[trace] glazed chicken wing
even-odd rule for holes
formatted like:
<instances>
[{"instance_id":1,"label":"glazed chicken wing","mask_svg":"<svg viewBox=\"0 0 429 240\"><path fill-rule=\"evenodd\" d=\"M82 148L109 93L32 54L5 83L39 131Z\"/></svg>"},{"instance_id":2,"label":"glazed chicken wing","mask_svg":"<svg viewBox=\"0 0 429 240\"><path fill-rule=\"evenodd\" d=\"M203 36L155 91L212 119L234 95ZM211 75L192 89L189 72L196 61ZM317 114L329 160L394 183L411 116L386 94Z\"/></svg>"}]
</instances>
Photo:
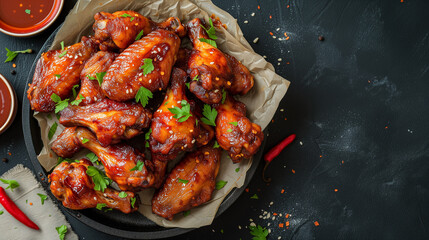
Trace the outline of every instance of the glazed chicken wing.
<instances>
[{"instance_id":1,"label":"glazed chicken wing","mask_svg":"<svg viewBox=\"0 0 429 240\"><path fill-rule=\"evenodd\" d=\"M107 146L113 143L117 143L122 139L130 139L144 132L143 129L149 127L150 121L152 117L152 113L148 110L142 107L142 105L134 102L117 102L106 98L96 103L84 106L75 106L71 105L61 111L60 123L66 127L77 126L84 126L89 128L92 132L96 134L98 140L102 146Z\"/></svg>"},{"instance_id":2,"label":"glazed chicken wing","mask_svg":"<svg viewBox=\"0 0 429 240\"><path fill-rule=\"evenodd\" d=\"M63 50L51 50L42 54L41 58L38 60L33 78L33 81L28 90L27 95L33 110L41 112L48 112L53 111L55 107L55 103L51 98L53 92L63 100L71 95L73 86L79 83L80 79L80 75L85 63L96 51L98 47L96 43L91 39L86 37L82 37L82 41L71 46L67 47Z\"/></svg>"},{"instance_id":3,"label":"glazed chicken wing","mask_svg":"<svg viewBox=\"0 0 429 240\"><path fill-rule=\"evenodd\" d=\"M116 49L114 48L124 49L134 42L138 34L142 31L144 36L157 29L165 29L174 32L182 37L186 34L185 29L178 18L172 17L161 23L156 23L134 11L118 11L113 13L100 12L94 15L95 22L93 26L94 36L101 44L100 45L101 50Z\"/></svg>"},{"instance_id":4,"label":"glazed chicken wing","mask_svg":"<svg viewBox=\"0 0 429 240\"><path fill-rule=\"evenodd\" d=\"M174 33L164 30L157 30L150 33L143 38L133 43L118 56L107 72L102 85L102 88L106 96L113 100L122 101L133 99L140 88L144 87L152 91L165 89L168 84L172 67L175 63L176 57L180 44L180 38ZM144 75L145 68L144 64L153 65L153 70ZM145 61L151 61L151 63L145 63Z\"/></svg>"},{"instance_id":5,"label":"glazed chicken wing","mask_svg":"<svg viewBox=\"0 0 429 240\"><path fill-rule=\"evenodd\" d=\"M76 210L91 208L95 208L99 204L106 204L105 208L111 208L119 210L125 213L129 213L137 210L138 209L137 205L131 208L131 200L134 196L134 192L126 192L127 196L123 198L118 196L120 192L110 188L104 189L104 192L94 190L94 183L91 177L86 173L87 169L91 167L92 163L85 159L83 159L78 162L69 163L65 161L58 165L49 176L50 186L51 191L56 198L61 201L65 207Z\"/></svg>"},{"instance_id":6,"label":"glazed chicken wing","mask_svg":"<svg viewBox=\"0 0 429 240\"><path fill-rule=\"evenodd\" d=\"M101 100L105 97L102 92L101 87L96 78L96 74L106 72L110 66L113 62L117 55L116 53L107 52L103 51L100 51L95 54L86 62L84 67L80 75L81 83L79 94L76 95L79 100L81 95L83 98L79 105L82 106L97 102Z\"/></svg>"},{"instance_id":7,"label":"glazed chicken wing","mask_svg":"<svg viewBox=\"0 0 429 240\"><path fill-rule=\"evenodd\" d=\"M249 158L257 152L263 140L264 136L259 125L251 122L246 116L246 109L245 104L235 100L232 96L227 96L224 104L218 104L215 106L218 113L216 120L216 137L219 144L224 150L228 151L229 155L234 163L238 163L244 158Z\"/></svg>"},{"instance_id":8,"label":"glazed chicken wing","mask_svg":"<svg viewBox=\"0 0 429 240\"><path fill-rule=\"evenodd\" d=\"M214 149L210 146L205 146L194 152L190 153L177 165L175 167L169 175L160 191L155 194L152 200L152 212L171 221L174 215L200 205L210 200L215 187L215 181L219 170L221 150L218 148Z\"/></svg>"},{"instance_id":9,"label":"glazed chicken wing","mask_svg":"<svg viewBox=\"0 0 429 240\"><path fill-rule=\"evenodd\" d=\"M186 75L184 71L174 67L172 75L171 85L167 92L165 99L156 112L154 113L151 125L152 132L150 136L150 148L153 158L164 161L171 160L177 157L180 152L191 151L195 144L200 145L204 145L208 143L214 135L211 133L211 137L208 130L202 126L201 122L197 123L195 114L193 113L191 105L185 95L185 87ZM175 115L175 110L180 110L185 112L189 115ZM175 118L179 116L181 118Z\"/></svg>"},{"instance_id":10,"label":"glazed chicken wing","mask_svg":"<svg viewBox=\"0 0 429 240\"><path fill-rule=\"evenodd\" d=\"M208 34L202 26L202 21L198 18L191 20L187 25L188 34L193 44L194 49L193 49L188 62L188 71L192 79L198 77L199 81L191 81L190 90L202 101L209 104L219 103L222 98L222 94L221 90L224 88L228 90L232 94L246 94L253 86L253 77L246 67L245 67L233 57L225 54L215 47L208 43L200 40L201 39L209 39Z\"/></svg>"},{"instance_id":11,"label":"glazed chicken wing","mask_svg":"<svg viewBox=\"0 0 429 240\"><path fill-rule=\"evenodd\" d=\"M86 148L95 154L102 163L109 178L116 182L121 190L128 190L132 191L150 187L152 187L156 180L153 174L155 170L152 162L146 160L143 154L138 153L135 149L128 145L122 144L111 145L107 147L102 147L91 132L85 128L79 127L69 127L62 132L52 144L52 149L59 157L70 157L82 147ZM139 171L137 164L142 163L144 164Z\"/></svg>"}]
</instances>

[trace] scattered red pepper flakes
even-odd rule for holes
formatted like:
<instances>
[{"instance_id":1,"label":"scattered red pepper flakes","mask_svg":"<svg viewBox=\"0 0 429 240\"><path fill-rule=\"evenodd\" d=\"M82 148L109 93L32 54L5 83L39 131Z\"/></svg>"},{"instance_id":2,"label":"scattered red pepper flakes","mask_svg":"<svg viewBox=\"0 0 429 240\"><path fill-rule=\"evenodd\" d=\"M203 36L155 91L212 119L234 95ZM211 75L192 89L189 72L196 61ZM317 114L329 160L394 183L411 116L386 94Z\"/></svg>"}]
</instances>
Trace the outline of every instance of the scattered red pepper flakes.
<instances>
[{"instance_id":1,"label":"scattered red pepper flakes","mask_svg":"<svg viewBox=\"0 0 429 240\"><path fill-rule=\"evenodd\" d=\"M258 4L258 10L260 10L260 6Z\"/></svg>"},{"instance_id":2,"label":"scattered red pepper flakes","mask_svg":"<svg viewBox=\"0 0 429 240\"><path fill-rule=\"evenodd\" d=\"M314 224L315 226L319 226L319 225L318 221L315 221Z\"/></svg>"},{"instance_id":3,"label":"scattered red pepper flakes","mask_svg":"<svg viewBox=\"0 0 429 240\"><path fill-rule=\"evenodd\" d=\"M322 155L318 156L321 158L322 158Z\"/></svg>"},{"instance_id":4,"label":"scattered red pepper flakes","mask_svg":"<svg viewBox=\"0 0 429 240\"><path fill-rule=\"evenodd\" d=\"M287 5L287 8L291 7L289 6L291 5Z\"/></svg>"},{"instance_id":5,"label":"scattered red pepper flakes","mask_svg":"<svg viewBox=\"0 0 429 240\"><path fill-rule=\"evenodd\" d=\"M292 173L296 174L295 173L295 170L293 169L292 168Z\"/></svg>"},{"instance_id":6,"label":"scattered red pepper flakes","mask_svg":"<svg viewBox=\"0 0 429 240\"><path fill-rule=\"evenodd\" d=\"M344 164L344 160L342 160L341 163Z\"/></svg>"},{"instance_id":7,"label":"scattered red pepper flakes","mask_svg":"<svg viewBox=\"0 0 429 240\"><path fill-rule=\"evenodd\" d=\"M269 18L272 19L272 16L270 14Z\"/></svg>"},{"instance_id":8,"label":"scattered red pepper flakes","mask_svg":"<svg viewBox=\"0 0 429 240\"><path fill-rule=\"evenodd\" d=\"M249 192L249 188L246 188L245 191L248 192Z\"/></svg>"},{"instance_id":9,"label":"scattered red pepper flakes","mask_svg":"<svg viewBox=\"0 0 429 240\"><path fill-rule=\"evenodd\" d=\"M402 3L405 1L401 0L401 4Z\"/></svg>"},{"instance_id":10,"label":"scattered red pepper flakes","mask_svg":"<svg viewBox=\"0 0 429 240\"><path fill-rule=\"evenodd\" d=\"M285 40L289 40L290 38L288 35L285 39Z\"/></svg>"},{"instance_id":11,"label":"scattered red pepper flakes","mask_svg":"<svg viewBox=\"0 0 429 240\"><path fill-rule=\"evenodd\" d=\"M288 220L286 223L287 228L290 224L290 222Z\"/></svg>"},{"instance_id":12,"label":"scattered red pepper flakes","mask_svg":"<svg viewBox=\"0 0 429 240\"><path fill-rule=\"evenodd\" d=\"M334 189L335 192L338 192L338 189Z\"/></svg>"},{"instance_id":13,"label":"scattered red pepper flakes","mask_svg":"<svg viewBox=\"0 0 429 240\"><path fill-rule=\"evenodd\" d=\"M291 63L289 62L285 63L288 65Z\"/></svg>"},{"instance_id":14,"label":"scattered red pepper flakes","mask_svg":"<svg viewBox=\"0 0 429 240\"><path fill-rule=\"evenodd\" d=\"M31 206L34 204L31 202L28 204Z\"/></svg>"},{"instance_id":15,"label":"scattered red pepper flakes","mask_svg":"<svg viewBox=\"0 0 429 240\"><path fill-rule=\"evenodd\" d=\"M286 116L284 120L287 120Z\"/></svg>"},{"instance_id":16,"label":"scattered red pepper flakes","mask_svg":"<svg viewBox=\"0 0 429 240\"><path fill-rule=\"evenodd\" d=\"M282 224L281 222L279 225L279 228L283 228L284 226L283 222Z\"/></svg>"},{"instance_id":17,"label":"scattered red pepper flakes","mask_svg":"<svg viewBox=\"0 0 429 240\"><path fill-rule=\"evenodd\" d=\"M286 32L284 33L285 37L289 37L288 36Z\"/></svg>"},{"instance_id":18,"label":"scattered red pepper flakes","mask_svg":"<svg viewBox=\"0 0 429 240\"><path fill-rule=\"evenodd\" d=\"M10 156L12 155L11 152L6 153Z\"/></svg>"},{"instance_id":19,"label":"scattered red pepper flakes","mask_svg":"<svg viewBox=\"0 0 429 240\"><path fill-rule=\"evenodd\" d=\"M272 119L272 123L274 123L274 119Z\"/></svg>"},{"instance_id":20,"label":"scattered red pepper flakes","mask_svg":"<svg viewBox=\"0 0 429 240\"><path fill-rule=\"evenodd\" d=\"M283 188L281 191L282 195L285 191Z\"/></svg>"},{"instance_id":21,"label":"scattered red pepper flakes","mask_svg":"<svg viewBox=\"0 0 429 240\"><path fill-rule=\"evenodd\" d=\"M388 126L385 126L385 129L388 129Z\"/></svg>"},{"instance_id":22,"label":"scattered red pepper flakes","mask_svg":"<svg viewBox=\"0 0 429 240\"><path fill-rule=\"evenodd\" d=\"M16 68L16 64L14 62L12 65L13 68Z\"/></svg>"},{"instance_id":23,"label":"scattered red pepper flakes","mask_svg":"<svg viewBox=\"0 0 429 240\"><path fill-rule=\"evenodd\" d=\"M273 33L271 32L268 33L271 35L273 35Z\"/></svg>"},{"instance_id":24,"label":"scattered red pepper flakes","mask_svg":"<svg viewBox=\"0 0 429 240\"><path fill-rule=\"evenodd\" d=\"M278 214L277 213L273 213L273 216L277 216Z\"/></svg>"},{"instance_id":25,"label":"scattered red pepper flakes","mask_svg":"<svg viewBox=\"0 0 429 240\"><path fill-rule=\"evenodd\" d=\"M289 214L286 214L286 218L289 218Z\"/></svg>"}]
</instances>

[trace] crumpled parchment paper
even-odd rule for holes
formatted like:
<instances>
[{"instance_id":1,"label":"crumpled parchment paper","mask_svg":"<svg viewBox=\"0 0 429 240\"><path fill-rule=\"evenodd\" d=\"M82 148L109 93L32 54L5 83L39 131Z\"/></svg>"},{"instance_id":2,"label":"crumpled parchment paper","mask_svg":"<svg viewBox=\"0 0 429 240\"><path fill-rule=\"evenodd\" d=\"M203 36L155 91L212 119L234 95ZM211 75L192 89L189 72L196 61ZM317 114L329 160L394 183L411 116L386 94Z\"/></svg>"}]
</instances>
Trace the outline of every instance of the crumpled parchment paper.
<instances>
[{"instance_id":1,"label":"crumpled parchment paper","mask_svg":"<svg viewBox=\"0 0 429 240\"><path fill-rule=\"evenodd\" d=\"M212 14L219 18L222 23L226 25L227 29L217 27L216 32L218 37L216 41L219 49L235 57L245 65L254 76L255 84L252 90L247 95L236 97L246 104L250 120L258 124L264 129L269 123L274 115L281 100L289 87L289 82L275 73L273 66L253 50L244 37L236 19L226 12L215 6L210 0L123 0L119 1L111 0L80 0L70 12L55 38L51 48L60 49L60 42L64 41L67 46L80 41L81 36L93 34L92 29L94 14L101 11L112 12L123 10L133 10L156 21L162 21L172 16L178 17L184 23L195 18L204 18L207 22ZM220 190L215 190L210 201L199 207L192 209L190 215L184 217L179 213L172 222L152 214L150 203L154 190L149 189L139 193L142 201L139 211L148 218L161 226L168 227L195 228L211 224L222 201L232 189L241 187L244 183L246 173L252 164L252 160L242 162L234 165L224 151L222 158L219 174L217 180L228 181L227 185ZM53 138L49 141L48 134L51 125L58 121L54 113L35 113L35 117L39 122L44 147L38 157L40 163L48 172L57 164L57 156L50 149L51 144L64 128L60 123ZM88 153L84 151L74 157L78 159ZM239 173L235 172L235 168L240 168Z\"/></svg>"}]
</instances>

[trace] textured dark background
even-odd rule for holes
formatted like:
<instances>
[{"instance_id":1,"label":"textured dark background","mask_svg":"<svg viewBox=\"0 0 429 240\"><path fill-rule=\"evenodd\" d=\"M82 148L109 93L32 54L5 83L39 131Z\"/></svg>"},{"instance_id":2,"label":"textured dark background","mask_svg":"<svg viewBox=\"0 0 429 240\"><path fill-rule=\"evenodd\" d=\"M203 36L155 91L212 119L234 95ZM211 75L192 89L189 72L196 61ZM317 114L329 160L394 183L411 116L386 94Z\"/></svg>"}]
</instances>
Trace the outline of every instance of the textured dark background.
<instances>
[{"instance_id":1,"label":"textured dark background","mask_svg":"<svg viewBox=\"0 0 429 240\"><path fill-rule=\"evenodd\" d=\"M222 215L210 225L173 239L249 239L249 219L272 230L268 239L338 239L429 239L429 127L428 98L429 82L429 2L405 0L330 1L326 0L228 1L214 0L214 3L237 18L245 36L255 50L272 62L279 74L292 82L291 86L269 128L270 134L265 151L289 134L296 133L298 139L273 162L267 172L274 180L270 185L264 184L260 177L262 163L245 193ZM20 163L32 169L24 143L21 127L21 114L19 110L15 122L9 130L0 136L0 158L7 157L10 163L0 163L0 174ZM66 1L60 18L45 32L35 37L22 39L0 34L0 57L6 59L4 47L14 50L31 48L37 52L47 38L63 20L76 1ZM10 80L16 90L21 107L26 79L36 54L19 56L15 59L17 75L11 75L12 63L0 63L0 72ZM83 239L116 239L88 227L68 216L74 230ZM260 219L261 210L281 214L274 219ZM277 226L287 221L291 224L288 229ZM289 40L279 40L285 31L289 35ZM255 193L259 196L259 200L249 199ZM324 35L324 41L317 40L320 35ZM259 36L257 45L251 42Z\"/></svg>"}]
</instances>

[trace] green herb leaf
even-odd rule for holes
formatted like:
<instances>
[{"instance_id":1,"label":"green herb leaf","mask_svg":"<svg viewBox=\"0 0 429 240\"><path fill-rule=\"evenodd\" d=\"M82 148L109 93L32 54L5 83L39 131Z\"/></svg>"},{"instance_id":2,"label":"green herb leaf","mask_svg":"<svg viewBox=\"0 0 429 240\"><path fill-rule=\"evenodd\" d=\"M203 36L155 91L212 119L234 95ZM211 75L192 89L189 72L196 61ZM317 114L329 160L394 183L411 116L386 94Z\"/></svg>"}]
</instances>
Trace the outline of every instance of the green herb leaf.
<instances>
[{"instance_id":1,"label":"green herb leaf","mask_svg":"<svg viewBox=\"0 0 429 240\"><path fill-rule=\"evenodd\" d=\"M61 52L60 56L59 54L58 57L61 58L67 54L67 50L63 50L65 51Z\"/></svg>"},{"instance_id":2,"label":"green herb leaf","mask_svg":"<svg viewBox=\"0 0 429 240\"><path fill-rule=\"evenodd\" d=\"M136 166L129 170L132 171L141 171L143 170L144 162L139 160L138 161L136 165Z\"/></svg>"},{"instance_id":3,"label":"green herb leaf","mask_svg":"<svg viewBox=\"0 0 429 240\"><path fill-rule=\"evenodd\" d=\"M103 82L103 79L106 74L106 72L98 72L100 73L96 73L96 77L99 84L101 86Z\"/></svg>"},{"instance_id":4,"label":"green herb leaf","mask_svg":"<svg viewBox=\"0 0 429 240\"><path fill-rule=\"evenodd\" d=\"M190 214L190 210L186 210L188 211L184 211L183 214L184 217L188 216Z\"/></svg>"},{"instance_id":5,"label":"green herb leaf","mask_svg":"<svg viewBox=\"0 0 429 240\"><path fill-rule=\"evenodd\" d=\"M54 74L54 76L58 78L58 79L61 78L61 74Z\"/></svg>"},{"instance_id":6,"label":"green herb leaf","mask_svg":"<svg viewBox=\"0 0 429 240\"><path fill-rule=\"evenodd\" d=\"M64 41L62 41L60 42L61 48L62 52L64 49Z\"/></svg>"},{"instance_id":7,"label":"green herb leaf","mask_svg":"<svg viewBox=\"0 0 429 240\"><path fill-rule=\"evenodd\" d=\"M172 116L176 119L178 119L178 122L183 122L187 120L192 115L190 112L190 105L186 100L182 100L181 103L181 108L175 106L172 108L168 108L168 110L175 116Z\"/></svg>"},{"instance_id":8,"label":"green herb leaf","mask_svg":"<svg viewBox=\"0 0 429 240\"><path fill-rule=\"evenodd\" d=\"M133 209L136 201L136 198L133 197L129 200L131 200L131 206Z\"/></svg>"},{"instance_id":9,"label":"green herb leaf","mask_svg":"<svg viewBox=\"0 0 429 240\"><path fill-rule=\"evenodd\" d=\"M72 87L73 99L76 99L77 94L76 89L77 88L80 86L78 85L79 84L75 85Z\"/></svg>"},{"instance_id":10,"label":"green herb leaf","mask_svg":"<svg viewBox=\"0 0 429 240\"><path fill-rule=\"evenodd\" d=\"M82 138L81 141L84 145L86 143L90 140L86 138Z\"/></svg>"},{"instance_id":11,"label":"green herb leaf","mask_svg":"<svg viewBox=\"0 0 429 240\"><path fill-rule=\"evenodd\" d=\"M25 13L30 14L31 14L31 10L29 9L25 9Z\"/></svg>"},{"instance_id":12,"label":"green herb leaf","mask_svg":"<svg viewBox=\"0 0 429 240\"><path fill-rule=\"evenodd\" d=\"M220 231L223 235L224 231L222 228Z\"/></svg>"},{"instance_id":13,"label":"green herb leaf","mask_svg":"<svg viewBox=\"0 0 429 240\"><path fill-rule=\"evenodd\" d=\"M64 240L65 236L65 235L67 232L67 226L65 225L61 225L60 227L56 227L56 229L58 233L60 240Z\"/></svg>"},{"instance_id":14,"label":"green herb leaf","mask_svg":"<svg viewBox=\"0 0 429 240\"><path fill-rule=\"evenodd\" d=\"M152 92L146 88L141 86L137 93L135 97L136 102L140 102L144 108L148 103L150 97L151 99L153 96Z\"/></svg>"},{"instance_id":15,"label":"green herb leaf","mask_svg":"<svg viewBox=\"0 0 429 240\"><path fill-rule=\"evenodd\" d=\"M8 180L0 178L0 182L1 181L6 184L9 184L7 188L5 189L9 189L10 188L13 193L13 189L18 188L20 186L18 182L14 180Z\"/></svg>"},{"instance_id":16,"label":"green herb leaf","mask_svg":"<svg viewBox=\"0 0 429 240\"><path fill-rule=\"evenodd\" d=\"M228 123L234 126L238 126L238 122L230 122Z\"/></svg>"},{"instance_id":17,"label":"green herb leaf","mask_svg":"<svg viewBox=\"0 0 429 240\"><path fill-rule=\"evenodd\" d=\"M216 183L216 187L215 185L216 190L219 190L223 188L228 182L229 181L225 181L221 180L217 182Z\"/></svg>"},{"instance_id":18,"label":"green herb leaf","mask_svg":"<svg viewBox=\"0 0 429 240\"><path fill-rule=\"evenodd\" d=\"M58 125L55 121L54 123L50 128L48 133L48 137L50 141L56 132Z\"/></svg>"},{"instance_id":19,"label":"green herb leaf","mask_svg":"<svg viewBox=\"0 0 429 240\"><path fill-rule=\"evenodd\" d=\"M95 153L91 152L92 153L89 153L85 156L93 163L97 163L95 164L99 165L98 158L98 157Z\"/></svg>"},{"instance_id":20,"label":"green herb leaf","mask_svg":"<svg viewBox=\"0 0 429 240\"><path fill-rule=\"evenodd\" d=\"M254 194L254 195L249 198L251 199L259 199L257 195L258 194Z\"/></svg>"},{"instance_id":21,"label":"green herb leaf","mask_svg":"<svg viewBox=\"0 0 429 240\"><path fill-rule=\"evenodd\" d=\"M222 98L221 102L223 105L226 99L226 93L225 89L222 89Z\"/></svg>"},{"instance_id":22,"label":"green herb leaf","mask_svg":"<svg viewBox=\"0 0 429 240\"><path fill-rule=\"evenodd\" d=\"M102 208L107 206L107 204L103 203L99 203L96 205L96 209L101 210L102 210Z\"/></svg>"},{"instance_id":23,"label":"green herb leaf","mask_svg":"<svg viewBox=\"0 0 429 240\"><path fill-rule=\"evenodd\" d=\"M88 77L89 80L97 80L95 77L88 75L85 76Z\"/></svg>"},{"instance_id":24,"label":"green herb leaf","mask_svg":"<svg viewBox=\"0 0 429 240\"><path fill-rule=\"evenodd\" d=\"M94 190L104 192L104 191L111 182L111 181L105 174L95 167L91 166L88 166L87 169L86 173L91 177L95 185L94 188Z\"/></svg>"},{"instance_id":25,"label":"green herb leaf","mask_svg":"<svg viewBox=\"0 0 429 240\"><path fill-rule=\"evenodd\" d=\"M238 168L235 169L235 172L239 172L240 170L239 166Z\"/></svg>"},{"instance_id":26,"label":"green herb leaf","mask_svg":"<svg viewBox=\"0 0 429 240\"><path fill-rule=\"evenodd\" d=\"M227 132L231 133L233 131L230 127L228 130L227 128Z\"/></svg>"},{"instance_id":27,"label":"green herb leaf","mask_svg":"<svg viewBox=\"0 0 429 240\"><path fill-rule=\"evenodd\" d=\"M145 147L147 147L148 149L149 145L149 141L151 132L152 134L152 130L150 127L149 131L145 134Z\"/></svg>"},{"instance_id":28,"label":"green herb leaf","mask_svg":"<svg viewBox=\"0 0 429 240\"><path fill-rule=\"evenodd\" d=\"M0 215L2 215L4 212L5 211L0 211Z\"/></svg>"},{"instance_id":29,"label":"green herb leaf","mask_svg":"<svg viewBox=\"0 0 429 240\"><path fill-rule=\"evenodd\" d=\"M210 39L200 38L198 39L202 42L203 42L207 43L211 45L216 48L217 48L217 45L215 41Z\"/></svg>"},{"instance_id":30,"label":"green herb leaf","mask_svg":"<svg viewBox=\"0 0 429 240\"><path fill-rule=\"evenodd\" d=\"M123 191L121 192L117 195L121 198L126 198L128 194L125 192Z\"/></svg>"},{"instance_id":31,"label":"green herb leaf","mask_svg":"<svg viewBox=\"0 0 429 240\"><path fill-rule=\"evenodd\" d=\"M220 146L217 141L215 141L213 147L214 148L219 148Z\"/></svg>"},{"instance_id":32,"label":"green herb leaf","mask_svg":"<svg viewBox=\"0 0 429 240\"><path fill-rule=\"evenodd\" d=\"M64 109L68 106L68 103L69 99L60 100L62 99L59 96L54 93L51 95L51 99L56 103L55 109L55 113L57 113Z\"/></svg>"},{"instance_id":33,"label":"green herb leaf","mask_svg":"<svg viewBox=\"0 0 429 240\"><path fill-rule=\"evenodd\" d=\"M121 15L119 16L121 17L132 17L132 16L126 13Z\"/></svg>"},{"instance_id":34,"label":"green herb leaf","mask_svg":"<svg viewBox=\"0 0 429 240\"><path fill-rule=\"evenodd\" d=\"M193 81L199 81L199 80L198 76L200 75L196 75L192 80Z\"/></svg>"},{"instance_id":35,"label":"green herb leaf","mask_svg":"<svg viewBox=\"0 0 429 240\"><path fill-rule=\"evenodd\" d=\"M184 84L186 85L189 90L190 86L190 83L189 82Z\"/></svg>"},{"instance_id":36,"label":"green herb leaf","mask_svg":"<svg viewBox=\"0 0 429 240\"><path fill-rule=\"evenodd\" d=\"M216 125L215 121L218 113L215 108L211 108L211 106L207 104L205 104L203 108L203 116L205 117L201 118L201 120L202 122L208 125L215 126L217 126Z\"/></svg>"},{"instance_id":37,"label":"green herb leaf","mask_svg":"<svg viewBox=\"0 0 429 240\"><path fill-rule=\"evenodd\" d=\"M12 61L19 53L30 53L33 51L30 49L28 49L20 51L12 51L7 48L5 48L7 52L6 57L7 55L7 60L6 58L5 63L8 62Z\"/></svg>"},{"instance_id":38,"label":"green herb leaf","mask_svg":"<svg viewBox=\"0 0 429 240\"><path fill-rule=\"evenodd\" d=\"M269 233L267 229L262 227L259 225L257 226L249 226L250 232L250 234L254 236L252 239L255 240L265 240Z\"/></svg>"},{"instance_id":39,"label":"green herb leaf","mask_svg":"<svg viewBox=\"0 0 429 240\"><path fill-rule=\"evenodd\" d=\"M81 103L83 99L85 99L80 93L79 95L79 99L74 100L69 104L77 106Z\"/></svg>"},{"instance_id":40,"label":"green herb leaf","mask_svg":"<svg viewBox=\"0 0 429 240\"><path fill-rule=\"evenodd\" d=\"M41 204L44 205L45 200L49 198L46 196L46 195L38 193L37 195L41 198Z\"/></svg>"},{"instance_id":41,"label":"green herb leaf","mask_svg":"<svg viewBox=\"0 0 429 240\"><path fill-rule=\"evenodd\" d=\"M135 41L140 40L144 33L144 30L141 30L137 36L136 35Z\"/></svg>"},{"instance_id":42,"label":"green herb leaf","mask_svg":"<svg viewBox=\"0 0 429 240\"><path fill-rule=\"evenodd\" d=\"M154 70L153 60L149 58L145 58L144 61L144 65L139 68L142 69L143 69L143 74L146 75L150 73Z\"/></svg>"},{"instance_id":43,"label":"green herb leaf","mask_svg":"<svg viewBox=\"0 0 429 240\"><path fill-rule=\"evenodd\" d=\"M200 25L207 33L209 37L210 38L214 40L218 39L217 38L216 34L216 30L213 24L212 19L209 19L210 27L211 28L207 29L202 25Z\"/></svg>"},{"instance_id":44,"label":"green herb leaf","mask_svg":"<svg viewBox=\"0 0 429 240\"><path fill-rule=\"evenodd\" d=\"M186 184L190 181L188 180L184 180L179 178L178 177L177 182L181 183Z\"/></svg>"},{"instance_id":45,"label":"green herb leaf","mask_svg":"<svg viewBox=\"0 0 429 240\"><path fill-rule=\"evenodd\" d=\"M131 17L130 21L132 22L135 18L136 17Z\"/></svg>"},{"instance_id":46,"label":"green herb leaf","mask_svg":"<svg viewBox=\"0 0 429 240\"><path fill-rule=\"evenodd\" d=\"M69 158L66 158L58 157L57 164L58 165L63 162L65 161L69 163L76 162L76 161L79 162L78 160L74 160Z\"/></svg>"}]
</instances>

